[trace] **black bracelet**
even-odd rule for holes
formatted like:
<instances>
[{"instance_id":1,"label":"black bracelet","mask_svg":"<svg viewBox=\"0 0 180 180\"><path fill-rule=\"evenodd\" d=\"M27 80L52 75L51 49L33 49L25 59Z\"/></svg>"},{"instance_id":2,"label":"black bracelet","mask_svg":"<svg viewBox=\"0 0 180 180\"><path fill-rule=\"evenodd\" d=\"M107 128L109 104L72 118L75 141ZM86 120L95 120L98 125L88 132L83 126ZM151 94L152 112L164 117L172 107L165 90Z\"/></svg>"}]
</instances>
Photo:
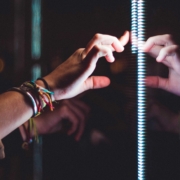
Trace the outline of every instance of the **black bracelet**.
<instances>
[{"instance_id":1,"label":"black bracelet","mask_svg":"<svg viewBox=\"0 0 180 180\"><path fill-rule=\"evenodd\" d=\"M36 80L40 80L43 81L44 84L46 89L50 91L49 85L48 84L44 78L39 78Z\"/></svg>"},{"instance_id":2,"label":"black bracelet","mask_svg":"<svg viewBox=\"0 0 180 180\"><path fill-rule=\"evenodd\" d=\"M44 78L40 78L36 79L39 80L43 81L44 84L46 89L49 91L51 91L51 90L48 84ZM54 102L58 104L58 102L54 100ZM52 97L52 95L50 94L51 99Z\"/></svg>"}]
</instances>

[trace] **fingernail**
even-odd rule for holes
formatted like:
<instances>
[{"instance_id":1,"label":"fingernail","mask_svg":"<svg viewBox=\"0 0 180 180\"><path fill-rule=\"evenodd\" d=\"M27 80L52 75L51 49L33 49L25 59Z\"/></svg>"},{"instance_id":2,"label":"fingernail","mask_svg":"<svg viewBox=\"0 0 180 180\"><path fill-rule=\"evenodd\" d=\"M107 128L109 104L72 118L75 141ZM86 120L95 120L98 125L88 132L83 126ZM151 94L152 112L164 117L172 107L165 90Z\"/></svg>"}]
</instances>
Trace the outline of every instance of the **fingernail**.
<instances>
[{"instance_id":1,"label":"fingernail","mask_svg":"<svg viewBox=\"0 0 180 180\"><path fill-rule=\"evenodd\" d=\"M106 58L108 62L114 62L115 59L114 56L110 55L106 55Z\"/></svg>"}]
</instances>

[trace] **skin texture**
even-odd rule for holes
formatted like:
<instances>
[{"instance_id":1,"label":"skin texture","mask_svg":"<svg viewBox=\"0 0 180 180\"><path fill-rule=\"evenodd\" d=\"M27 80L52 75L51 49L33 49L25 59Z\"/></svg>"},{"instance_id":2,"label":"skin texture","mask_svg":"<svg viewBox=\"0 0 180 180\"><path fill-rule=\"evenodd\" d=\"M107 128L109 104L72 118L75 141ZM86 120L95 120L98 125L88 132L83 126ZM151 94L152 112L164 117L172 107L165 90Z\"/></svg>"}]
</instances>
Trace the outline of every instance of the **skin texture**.
<instances>
[{"instance_id":1,"label":"skin texture","mask_svg":"<svg viewBox=\"0 0 180 180\"><path fill-rule=\"evenodd\" d=\"M54 93L53 100L59 100L68 99L74 97L79 94L87 90L91 89L102 88L108 86L110 82L110 78L103 76L90 76L93 72L96 67L96 64L99 58L104 56L108 62L114 62L113 51L122 52L124 49L124 45L128 42L129 38L129 32L125 32L125 34L119 39L115 37L107 35L96 34L88 44L86 48L79 49L64 62L48 75L44 77L51 89ZM32 116L33 112L31 104L23 95L17 92L10 92L12 91L1 94L0 97L0 139L1 139L24 123ZM38 80L36 83L44 88L43 82Z\"/></svg>"}]
</instances>

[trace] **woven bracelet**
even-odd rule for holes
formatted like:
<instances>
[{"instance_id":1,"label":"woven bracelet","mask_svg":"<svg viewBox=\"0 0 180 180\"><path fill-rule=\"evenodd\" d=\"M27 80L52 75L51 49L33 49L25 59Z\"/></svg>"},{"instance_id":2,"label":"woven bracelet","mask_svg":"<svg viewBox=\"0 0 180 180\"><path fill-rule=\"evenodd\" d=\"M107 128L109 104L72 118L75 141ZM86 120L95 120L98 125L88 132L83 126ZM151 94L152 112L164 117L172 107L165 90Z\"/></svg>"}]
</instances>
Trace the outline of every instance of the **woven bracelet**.
<instances>
[{"instance_id":1,"label":"woven bracelet","mask_svg":"<svg viewBox=\"0 0 180 180\"><path fill-rule=\"evenodd\" d=\"M49 85L48 84L44 78L39 78L36 80L41 80L44 84L46 89L50 91Z\"/></svg>"}]
</instances>

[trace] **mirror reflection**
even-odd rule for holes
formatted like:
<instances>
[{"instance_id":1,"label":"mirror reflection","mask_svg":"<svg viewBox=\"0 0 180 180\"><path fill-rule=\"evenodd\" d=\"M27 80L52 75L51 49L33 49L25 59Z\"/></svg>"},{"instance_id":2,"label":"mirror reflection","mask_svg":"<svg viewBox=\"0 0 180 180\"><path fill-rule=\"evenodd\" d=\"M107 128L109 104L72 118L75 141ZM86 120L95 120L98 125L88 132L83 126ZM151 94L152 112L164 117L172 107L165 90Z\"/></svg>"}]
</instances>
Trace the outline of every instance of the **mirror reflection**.
<instances>
[{"instance_id":1,"label":"mirror reflection","mask_svg":"<svg viewBox=\"0 0 180 180\"><path fill-rule=\"evenodd\" d=\"M136 77L137 71L137 63L131 52L131 39L124 47L124 52L113 52L116 61L109 63L105 57L101 57L96 63L96 67L92 74L94 76L108 76L111 82L107 87L89 90L79 94L72 98L64 99L52 104L55 108L52 113L46 106L45 111L34 120L37 129L38 143L35 139L36 133L31 133L33 141L27 148L23 149L22 144L27 138L22 125L1 139L5 150L5 158L0 161L0 179L11 179L16 180L33 179L54 180L58 179L67 180L77 179L88 180L114 180L119 179L128 180L137 179L137 81ZM40 77L44 77L61 65L79 48L86 48L91 39L97 34L109 35L119 38L127 31L131 31L131 2L119 0L109 1L98 1L46 0L42 1L34 0L2 1L0 3L0 21L1 25L0 32L0 93L6 92L9 88L18 87L27 80L35 80ZM146 67L148 79L146 111L147 109L147 131L146 172L147 178L155 180L164 179L180 179L179 169L180 165L179 114L180 100L178 92L178 81L179 47L174 45L180 44L178 0L148 0L146 4L146 39L159 35L173 35L171 36L160 36L161 40L153 42L153 48L148 50L146 58L147 62ZM154 87L152 76L159 76L163 78L176 78L174 90ZM157 53L155 44L160 48L171 47L163 51L169 59L160 63L156 62Z\"/></svg>"}]
</instances>

